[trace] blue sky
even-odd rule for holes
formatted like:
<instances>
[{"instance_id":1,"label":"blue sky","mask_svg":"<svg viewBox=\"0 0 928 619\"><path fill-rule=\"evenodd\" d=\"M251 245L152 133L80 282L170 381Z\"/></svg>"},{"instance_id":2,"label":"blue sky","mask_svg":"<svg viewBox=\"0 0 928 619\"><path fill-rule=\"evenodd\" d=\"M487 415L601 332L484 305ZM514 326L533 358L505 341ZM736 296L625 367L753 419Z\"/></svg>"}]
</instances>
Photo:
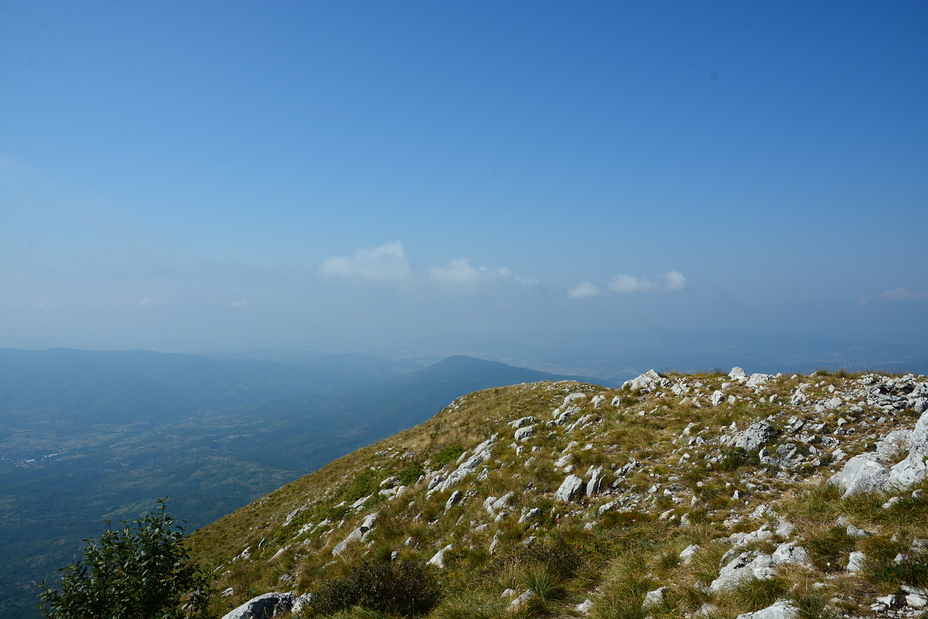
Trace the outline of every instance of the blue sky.
<instances>
[{"instance_id":1,"label":"blue sky","mask_svg":"<svg viewBox=\"0 0 928 619\"><path fill-rule=\"evenodd\" d=\"M0 345L18 347L148 348L182 351L274 345L304 347L435 338L459 331L493 335L532 329L591 330L628 326L701 327L865 338L928 345L928 257L928 5L922 2L875 3L231 2L55 2L6 0L0 4Z\"/></svg>"}]
</instances>

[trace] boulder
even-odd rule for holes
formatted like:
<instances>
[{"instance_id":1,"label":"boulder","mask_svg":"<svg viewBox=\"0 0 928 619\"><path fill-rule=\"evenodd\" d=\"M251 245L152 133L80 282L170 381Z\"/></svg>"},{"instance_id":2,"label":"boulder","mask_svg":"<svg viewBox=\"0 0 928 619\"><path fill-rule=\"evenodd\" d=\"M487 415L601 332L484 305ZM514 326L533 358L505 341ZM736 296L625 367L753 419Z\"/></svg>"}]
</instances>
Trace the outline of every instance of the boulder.
<instances>
[{"instance_id":1,"label":"boulder","mask_svg":"<svg viewBox=\"0 0 928 619\"><path fill-rule=\"evenodd\" d=\"M498 434L494 434L491 438L485 441L476 447L472 456L459 465L458 469L453 472L445 479L430 489L429 492L444 491L457 484L467 476L475 472L478 467L492 457L492 449L498 438Z\"/></svg>"},{"instance_id":2,"label":"boulder","mask_svg":"<svg viewBox=\"0 0 928 619\"><path fill-rule=\"evenodd\" d=\"M561 501L568 502L579 496L582 496L585 484L580 477L571 474L564 480L555 495L555 499Z\"/></svg>"},{"instance_id":3,"label":"boulder","mask_svg":"<svg viewBox=\"0 0 928 619\"><path fill-rule=\"evenodd\" d=\"M664 593L669 587L663 586L647 593L642 604L642 609L646 610L663 604L664 600Z\"/></svg>"},{"instance_id":4,"label":"boulder","mask_svg":"<svg viewBox=\"0 0 928 619\"><path fill-rule=\"evenodd\" d=\"M737 587L741 582L753 578L763 580L771 578L776 572L776 567L787 564L794 564L806 566L812 566L807 552L802 546L797 546L795 542L790 542L779 545L772 555L763 554L757 551L743 552L724 566L721 570L718 578L710 584L709 591L714 592L728 591Z\"/></svg>"},{"instance_id":5,"label":"boulder","mask_svg":"<svg viewBox=\"0 0 928 619\"><path fill-rule=\"evenodd\" d=\"M691 563L693 556L700 550L700 546L694 544L689 546L682 551L679 556L683 565L687 565Z\"/></svg>"},{"instance_id":6,"label":"boulder","mask_svg":"<svg viewBox=\"0 0 928 619\"><path fill-rule=\"evenodd\" d=\"M773 427L766 421L760 421L752 424L746 429L735 437L734 446L742 448L749 452L756 452L773 438L775 434Z\"/></svg>"},{"instance_id":7,"label":"boulder","mask_svg":"<svg viewBox=\"0 0 928 619\"><path fill-rule=\"evenodd\" d=\"M729 376L732 379L737 381L741 383L745 383L748 379L748 377L745 372L742 368L736 366L730 371Z\"/></svg>"},{"instance_id":8,"label":"boulder","mask_svg":"<svg viewBox=\"0 0 928 619\"><path fill-rule=\"evenodd\" d=\"M597 467L592 470L589 481L586 486L586 496L592 496L599 493L602 480L603 467Z\"/></svg>"},{"instance_id":9,"label":"boulder","mask_svg":"<svg viewBox=\"0 0 928 619\"><path fill-rule=\"evenodd\" d=\"M521 427L515 431L514 438L517 441L524 441L534 435L534 425L528 425L530 426Z\"/></svg>"},{"instance_id":10,"label":"boulder","mask_svg":"<svg viewBox=\"0 0 928 619\"><path fill-rule=\"evenodd\" d=\"M333 548L332 552L333 556L338 556L343 553L352 542L359 541L363 539L369 531L373 529L375 523L379 512L375 512L365 517L360 526L355 529L341 542Z\"/></svg>"},{"instance_id":11,"label":"boulder","mask_svg":"<svg viewBox=\"0 0 928 619\"><path fill-rule=\"evenodd\" d=\"M886 464L890 464L898 455L907 451L910 449L909 438L911 434L910 430L901 429L890 432L877 443L876 450L876 457L879 462Z\"/></svg>"},{"instance_id":12,"label":"boulder","mask_svg":"<svg viewBox=\"0 0 928 619\"><path fill-rule=\"evenodd\" d=\"M462 500L463 494L459 490L455 490L450 496L446 502L445 507L445 511L447 511Z\"/></svg>"},{"instance_id":13,"label":"boulder","mask_svg":"<svg viewBox=\"0 0 928 619\"><path fill-rule=\"evenodd\" d=\"M772 605L761 610L749 613L745 613L738 616L737 619L797 619L799 616L799 610L789 602L785 600L780 600Z\"/></svg>"},{"instance_id":14,"label":"boulder","mask_svg":"<svg viewBox=\"0 0 928 619\"><path fill-rule=\"evenodd\" d=\"M521 428L525 426L533 424L536 422L536 418L533 416L525 416L509 423L510 426L515 429Z\"/></svg>"},{"instance_id":15,"label":"boulder","mask_svg":"<svg viewBox=\"0 0 928 619\"><path fill-rule=\"evenodd\" d=\"M527 609L533 599L537 596L533 590L529 589L513 601L508 608L508 612L515 614Z\"/></svg>"},{"instance_id":16,"label":"boulder","mask_svg":"<svg viewBox=\"0 0 928 619\"><path fill-rule=\"evenodd\" d=\"M866 453L854 457L847 461L842 470L828 480L843 489L845 497L864 492L881 491L888 486L890 479L890 470L877 461L874 454Z\"/></svg>"},{"instance_id":17,"label":"boulder","mask_svg":"<svg viewBox=\"0 0 928 619\"><path fill-rule=\"evenodd\" d=\"M429 565L433 565L439 568L445 568L444 557L445 553L453 549L453 544L449 544L443 548L436 553L427 563Z\"/></svg>"},{"instance_id":18,"label":"boulder","mask_svg":"<svg viewBox=\"0 0 928 619\"><path fill-rule=\"evenodd\" d=\"M845 569L849 572L854 573L860 572L863 568L865 563L865 553L858 551L854 551L850 553L848 563Z\"/></svg>"},{"instance_id":19,"label":"boulder","mask_svg":"<svg viewBox=\"0 0 928 619\"><path fill-rule=\"evenodd\" d=\"M663 387L670 384L669 380L661 376L652 369L623 384L623 389L626 388L633 390L640 390L645 392L649 392L653 391L659 387Z\"/></svg>"},{"instance_id":20,"label":"boulder","mask_svg":"<svg viewBox=\"0 0 928 619\"><path fill-rule=\"evenodd\" d=\"M255 597L224 615L222 619L273 619L290 613L294 606L296 599L292 593L278 593L272 592Z\"/></svg>"}]
</instances>

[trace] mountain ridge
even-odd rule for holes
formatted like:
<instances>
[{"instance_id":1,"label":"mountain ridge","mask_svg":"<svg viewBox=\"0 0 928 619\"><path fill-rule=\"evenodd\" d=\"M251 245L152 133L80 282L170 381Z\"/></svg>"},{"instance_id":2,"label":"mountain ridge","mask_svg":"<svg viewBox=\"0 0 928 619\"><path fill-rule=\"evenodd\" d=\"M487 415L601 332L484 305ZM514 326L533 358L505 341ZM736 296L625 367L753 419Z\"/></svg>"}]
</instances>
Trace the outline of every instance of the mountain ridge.
<instances>
[{"instance_id":1,"label":"mountain ridge","mask_svg":"<svg viewBox=\"0 0 928 619\"><path fill-rule=\"evenodd\" d=\"M927 468L915 455L928 448L927 377L818 372L812 375L747 375L737 367L731 372L693 375L646 373L616 389L564 380L492 388L457 398L425 423L350 454L193 533L190 539L194 556L219 568L221 595L215 610L237 618L253 597L271 593L296 616L377 617L376 609L332 611L331 588L361 576L356 566L414 562L431 569L442 586L441 600L426 613L431 617L579 616L612 617L756 617L818 617L915 616L928 601L919 597L928 585L928 555L917 550L928 536ZM902 489L854 472L862 462L875 471L896 471L906 452L919 473Z\"/></svg>"}]
</instances>

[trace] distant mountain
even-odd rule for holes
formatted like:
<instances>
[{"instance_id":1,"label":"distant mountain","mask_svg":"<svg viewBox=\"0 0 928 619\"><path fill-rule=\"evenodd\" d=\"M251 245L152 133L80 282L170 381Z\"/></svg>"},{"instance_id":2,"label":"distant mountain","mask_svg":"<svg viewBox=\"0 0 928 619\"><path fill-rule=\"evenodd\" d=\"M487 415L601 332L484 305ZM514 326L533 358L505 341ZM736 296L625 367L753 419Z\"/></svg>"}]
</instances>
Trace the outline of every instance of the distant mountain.
<instances>
[{"instance_id":1,"label":"distant mountain","mask_svg":"<svg viewBox=\"0 0 928 619\"><path fill-rule=\"evenodd\" d=\"M98 531L103 519L133 519L157 498L170 495L172 512L195 529L347 453L428 419L457 397L471 391L524 382L570 378L468 357L453 357L414 372L416 364L356 355L305 358L295 363L249 359L216 359L204 356L156 353L150 351L106 352L63 349L36 351L0 349L0 557L0 615L7 617L37 617L28 583L51 575L79 548L81 539Z\"/></svg>"}]
</instances>

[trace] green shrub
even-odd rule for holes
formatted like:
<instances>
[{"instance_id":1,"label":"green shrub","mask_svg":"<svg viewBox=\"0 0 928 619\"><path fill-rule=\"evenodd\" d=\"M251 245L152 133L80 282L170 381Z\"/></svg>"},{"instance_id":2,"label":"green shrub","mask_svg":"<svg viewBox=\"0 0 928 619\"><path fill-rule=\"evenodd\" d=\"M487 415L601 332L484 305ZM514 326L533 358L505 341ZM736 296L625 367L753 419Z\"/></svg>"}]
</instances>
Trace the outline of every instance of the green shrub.
<instances>
[{"instance_id":1,"label":"green shrub","mask_svg":"<svg viewBox=\"0 0 928 619\"><path fill-rule=\"evenodd\" d=\"M433 462L437 467L441 467L452 462L454 462L464 453L464 449L460 446L448 446L441 449L433 458Z\"/></svg>"},{"instance_id":2,"label":"green shrub","mask_svg":"<svg viewBox=\"0 0 928 619\"><path fill-rule=\"evenodd\" d=\"M166 511L165 499L158 500L158 510L132 523L124 522L121 529L110 529L110 520L99 539L86 539L87 545L83 550L83 559L61 569L64 575L58 587L49 586L45 580L41 583L42 614L47 619L137 619L174 619L207 617L212 575L203 571L191 561L183 542L184 531Z\"/></svg>"},{"instance_id":3,"label":"green shrub","mask_svg":"<svg viewBox=\"0 0 928 619\"><path fill-rule=\"evenodd\" d=\"M408 486L418 481L418 479L424 474L424 470L419 464L413 464L397 474L397 478L402 485Z\"/></svg>"},{"instance_id":4,"label":"green shrub","mask_svg":"<svg viewBox=\"0 0 928 619\"><path fill-rule=\"evenodd\" d=\"M344 576L328 581L321 586L313 603L314 613L328 615L357 606L370 610L396 616L413 617L428 613L438 602L440 594L438 582L433 573L423 564L413 561L402 561L387 563L372 563L363 561L351 567Z\"/></svg>"},{"instance_id":5,"label":"green shrub","mask_svg":"<svg viewBox=\"0 0 928 619\"><path fill-rule=\"evenodd\" d=\"M352 502L369 495L373 493L378 485L371 472L365 470L358 475L349 485L346 491L345 499Z\"/></svg>"},{"instance_id":6,"label":"green shrub","mask_svg":"<svg viewBox=\"0 0 928 619\"><path fill-rule=\"evenodd\" d=\"M725 452L719 464L720 469L724 471L733 471L744 465L755 465L759 464L759 458L757 454L753 454L740 447L735 447Z\"/></svg>"}]
</instances>

